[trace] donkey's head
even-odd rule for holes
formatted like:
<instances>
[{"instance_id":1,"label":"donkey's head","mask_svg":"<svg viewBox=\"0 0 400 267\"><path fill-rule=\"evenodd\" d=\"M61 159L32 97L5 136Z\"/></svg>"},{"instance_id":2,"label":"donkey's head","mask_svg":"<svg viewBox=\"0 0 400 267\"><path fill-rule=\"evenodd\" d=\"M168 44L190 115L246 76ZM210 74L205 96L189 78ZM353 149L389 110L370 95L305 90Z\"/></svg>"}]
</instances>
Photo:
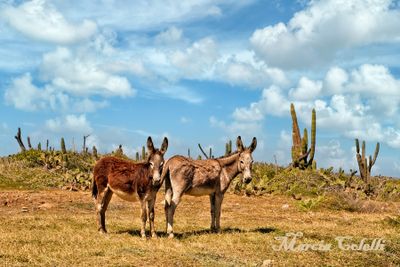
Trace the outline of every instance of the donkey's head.
<instances>
[{"instance_id":1,"label":"donkey's head","mask_svg":"<svg viewBox=\"0 0 400 267\"><path fill-rule=\"evenodd\" d=\"M252 176L251 171L253 162L252 153L255 149L257 145L257 140L254 136L252 142L249 147L245 148L243 144L240 135L239 137L238 135L236 145L237 143L237 149L239 153L238 171L242 173L242 182L246 183L247 185L252 180Z\"/></svg>"},{"instance_id":2,"label":"donkey's head","mask_svg":"<svg viewBox=\"0 0 400 267\"><path fill-rule=\"evenodd\" d=\"M148 137L147 142L147 147L148 151L147 162L149 163L150 173L153 183L153 185L157 186L160 185L161 175L162 170L164 163L164 155L167 150L168 146L168 139L165 137L162 144L160 149L158 149L154 148L153 142L151 138L152 137Z\"/></svg>"}]
</instances>

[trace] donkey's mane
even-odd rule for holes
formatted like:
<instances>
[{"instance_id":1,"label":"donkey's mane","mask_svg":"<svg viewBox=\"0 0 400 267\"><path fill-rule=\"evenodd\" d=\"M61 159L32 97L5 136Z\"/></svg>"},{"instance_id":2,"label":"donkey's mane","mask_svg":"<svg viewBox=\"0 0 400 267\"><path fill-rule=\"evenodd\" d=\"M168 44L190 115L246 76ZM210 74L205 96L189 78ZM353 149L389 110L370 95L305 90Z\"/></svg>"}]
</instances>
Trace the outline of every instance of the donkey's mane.
<instances>
[{"instance_id":1,"label":"donkey's mane","mask_svg":"<svg viewBox=\"0 0 400 267\"><path fill-rule=\"evenodd\" d=\"M229 157L238 153L240 152L236 150L236 151L230 153L226 155L224 155L213 159L221 159Z\"/></svg>"}]
</instances>

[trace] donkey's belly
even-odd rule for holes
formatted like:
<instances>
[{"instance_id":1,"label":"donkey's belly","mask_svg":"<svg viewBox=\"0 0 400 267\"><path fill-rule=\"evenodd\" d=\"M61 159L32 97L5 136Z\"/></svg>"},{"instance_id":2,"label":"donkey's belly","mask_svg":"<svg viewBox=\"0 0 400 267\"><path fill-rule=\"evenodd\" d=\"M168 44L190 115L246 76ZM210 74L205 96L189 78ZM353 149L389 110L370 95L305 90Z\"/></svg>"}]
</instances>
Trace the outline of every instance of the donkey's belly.
<instances>
[{"instance_id":1,"label":"donkey's belly","mask_svg":"<svg viewBox=\"0 0 400 267\"><path fill-rule=\"evenodd\" d=\"M214 189L210 187L194 187L196 188L192 188L185 192L185 194L193 196L198 196L209 195L214 192Z\"/></svg>"},{"instance_id":2,"label":"donkey's belly","mask_svg":"<svg viewBox=\"0 0 400 267\"><path fill-rule=\"evenodd\" d=\"M122 199L130 202L134 202L138 201L138 196L136 192L127 192L116 189L114 189L110 187L114 194L115 194Z\"/></svg>"}]
</instances>

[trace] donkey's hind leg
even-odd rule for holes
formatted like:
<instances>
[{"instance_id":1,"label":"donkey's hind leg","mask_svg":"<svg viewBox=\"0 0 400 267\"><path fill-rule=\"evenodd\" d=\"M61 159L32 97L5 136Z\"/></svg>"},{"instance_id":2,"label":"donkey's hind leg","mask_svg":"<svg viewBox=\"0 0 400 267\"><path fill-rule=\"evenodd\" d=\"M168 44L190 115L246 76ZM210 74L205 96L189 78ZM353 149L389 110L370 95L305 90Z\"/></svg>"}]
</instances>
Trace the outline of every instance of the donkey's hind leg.
<instances>
[{"instance_id":1,"label":"donkey's hind leg","mask_svg":"<svg viewBox=\"0 0 400 267\"><path fill-rule=\"evenodd\" d=\"M211 225L210 227L211 231L215 231L216 230L216 226L215 222L216 224L215 215L215 193L211 193L213 194L210 194L210 205L211 211L210 209L211 221Z\"/></svg>"},{"instance_id":2,"label":"donkey's hind leg","mask_svg":"<svg viewBox=\"0 0 400 267\"><path fill-rule=\"evenodd\" d=\"M103 192L99 194L96 200L96 210L97 216L98 230L102 233L107 233L105 225L105 213L107 209L109 203L112 197L113 193L110 188L107 187Z\"/></svg>"}]
</instances>

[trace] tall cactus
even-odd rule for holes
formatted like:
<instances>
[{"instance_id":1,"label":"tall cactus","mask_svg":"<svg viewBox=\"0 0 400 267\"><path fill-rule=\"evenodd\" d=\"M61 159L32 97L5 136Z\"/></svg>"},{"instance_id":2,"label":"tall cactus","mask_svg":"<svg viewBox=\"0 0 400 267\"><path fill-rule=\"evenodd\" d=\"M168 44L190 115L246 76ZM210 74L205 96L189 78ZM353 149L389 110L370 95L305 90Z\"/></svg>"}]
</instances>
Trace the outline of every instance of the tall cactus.
<instances>
[{"instance_id":1,"label":"tall cactus","mask_svg":"<svg viewBox=\"0 0 400 267\"><path fill-rule=\"evenodd\" d=\"M368 184L370 180L370 175L372 167L375 163L378 155L380 146L379 141L376 145L376 146L373 159L371 155L369 156L369 160L367 160L366 156L365 141L362 142L362 149L361 154L360 156L360 151L359 140L355 138L356 150L356 157L358 164L361 177L362 178L364 182Z\"/></svg>"},{"instance_id":2,"label":"tall cactus","mask_svg":"<svg viewBox=\"0 0 400 267\"><path fill-rule=\"evenodd\" d=\"M98 159L98 152L96 146L93 145L92 150L93 157L96 159Z\"/></svg>"},{"instance_id":3,"label":"tall cactus","mask_svg":"<svg viewBox=\"0 0 400 267\"><path fill-rule=\"evenodd\" d=\"M61 150L64 155L66 152L66 150L65 141L63 137L61 139L61 143L60 147L61 145Z\"/></svg>"},{"instance_id":4,"label":"tall cactus","mask_svg":"<svg viewBox=\"0 0 400 267\"><path fill-rule=\"evenodd\" d=\"M232 140L230 140L226 143L225 152L225 156L226 156L232 153Z\"/></svg>"},{"instance_id":5,"label":"tall cactus","mask_svg":"<svg viewBox=\"0 0 400 267\"><path fill-rule=\"evenodd\" d=\"M145 148L146 147L142 146L142 155L141 156L142 160L146 160L146 153Z\"/></svg>"},{"instance_id":6,"label":"tall cactus","mask_svg":"<svg viewBox=\"0 0 400 267\"><path fill-rule=\"evenodd\" d=\"M304 169L308 168L313 166L314 157L315 153L316 135L316 113L315 109L312 110L311 133L311 145L308 149L308 133L306 127L303 133L303 137L301 137L300 130L298 124L295 108L293 103L291 103L292 130L292 166L297 168ZM314 165L316 164L314 161Z\"/></svg>"}]
</instances>

